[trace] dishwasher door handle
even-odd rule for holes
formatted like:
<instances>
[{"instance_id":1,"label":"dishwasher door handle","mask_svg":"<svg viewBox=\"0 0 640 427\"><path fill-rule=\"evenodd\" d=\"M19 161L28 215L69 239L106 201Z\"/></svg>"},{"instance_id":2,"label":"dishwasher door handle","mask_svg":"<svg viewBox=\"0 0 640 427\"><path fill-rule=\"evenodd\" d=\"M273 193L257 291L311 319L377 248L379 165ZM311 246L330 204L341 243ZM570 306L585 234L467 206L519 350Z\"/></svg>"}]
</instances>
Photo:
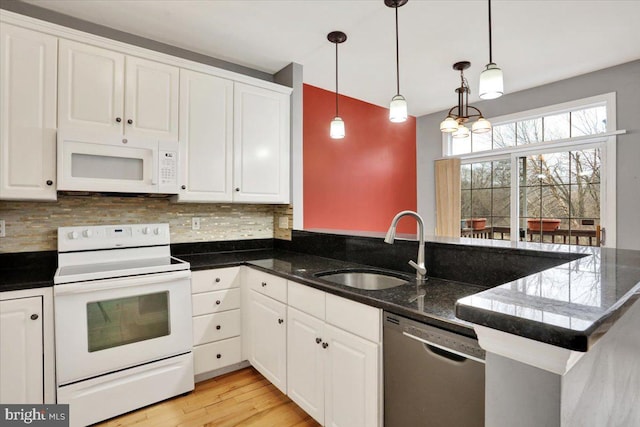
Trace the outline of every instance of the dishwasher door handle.
<instances>
[{"instance_id":1,"label":"dishwasher door handle","mask_svg":"<svg viewBox=\"0 0 640 427\"><path fill-rule=\"evenodd\" d=\"M468 354L460 352L432 342L416 336L403 331L402 334L407 337L427 345L430 346L435 347L447 353L454 354L461 357L485 364L484 360Z\"/></svg>"}]
</instances>

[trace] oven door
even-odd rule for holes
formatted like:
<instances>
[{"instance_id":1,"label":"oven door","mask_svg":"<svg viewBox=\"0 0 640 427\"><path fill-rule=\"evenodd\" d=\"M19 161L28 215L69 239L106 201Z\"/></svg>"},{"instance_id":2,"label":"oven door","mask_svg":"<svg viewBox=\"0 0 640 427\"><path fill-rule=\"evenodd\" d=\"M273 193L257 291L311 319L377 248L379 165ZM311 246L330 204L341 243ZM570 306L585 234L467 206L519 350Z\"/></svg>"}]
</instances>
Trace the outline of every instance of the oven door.
<instances>
[{"instance_id":1,"label":"oven door","mask_svg":"<svg viewBox=\"0 0 640 427\"><path fill-rule=\"evenodd\" d=\"M58 285L54 285L57 381L59 386L111 372L192 351L192 337L190 271L172 272Z\"/></svg>"}]
</instances>

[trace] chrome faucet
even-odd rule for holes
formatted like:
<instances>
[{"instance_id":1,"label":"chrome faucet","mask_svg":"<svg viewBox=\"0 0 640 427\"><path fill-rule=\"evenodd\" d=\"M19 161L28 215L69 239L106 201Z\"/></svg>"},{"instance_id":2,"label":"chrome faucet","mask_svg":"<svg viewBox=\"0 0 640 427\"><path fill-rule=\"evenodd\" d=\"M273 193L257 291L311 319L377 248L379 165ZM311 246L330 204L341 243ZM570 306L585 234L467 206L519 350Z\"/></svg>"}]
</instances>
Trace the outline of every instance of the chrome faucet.
<instances>
[{"instance_id":1,"label":"chrome faucet","mask_svg":"<svg viewBox=\"0 0 640 427\"><path fill-rule=\"evenodd\" d=\"M413 217L417 220L419 228L419 246L417 259L417 263L412 260L408 262L412 267L416 269L416 281L425 281L426 279L425 255L424 228L424 222L422 218L418 213L408 210L397 213L393 219L385 237L384 242L389 244L393 244L395 238L397 223L402 217L408 215Z\"/></svg>"}]
</instances>

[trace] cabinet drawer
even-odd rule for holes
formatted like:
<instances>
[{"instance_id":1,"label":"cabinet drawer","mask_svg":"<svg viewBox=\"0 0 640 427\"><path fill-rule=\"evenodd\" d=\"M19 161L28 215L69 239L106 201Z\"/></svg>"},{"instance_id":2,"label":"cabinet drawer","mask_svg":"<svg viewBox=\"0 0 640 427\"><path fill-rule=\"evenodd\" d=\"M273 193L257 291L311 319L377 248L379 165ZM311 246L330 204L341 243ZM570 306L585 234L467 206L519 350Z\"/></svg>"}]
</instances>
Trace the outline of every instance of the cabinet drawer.
<instances>
[{"instance_id":1,"label":"cabinet drawer","mask_svg":"<svg viewBox=\"0 0 640 427\"><path fill-rule=\"evenodd\" d=\"M192 272L192 293L197 293L206 292L238 287L239 285L239 267L232 267L230 268L225 268L208 270L196 271Z\"/></svg>"},{"instance_id":2,"label":"cabinet drawer","mask_svg":"<svg viewBox=\"0 0 640 427\"><path fill-rule=\"evenodd\" d=\"M265 273L249 268L246 269L245 280L249 288L283 303L287 303L287 280L283 278Z\"/></svg>"},{"instance_id":3,"label":"cabinet drawer","mask_svg":"<svg viewBox=\"0 0 640 427\"><path fill-rule=\"evenodd\" d=\"M326 294L326 322L364 338L377 343L381 342L381 327L382 317L380 309L356 302L330 294Z\"/></svg>"},{"instance_id":4,"label":"cabinet drawer","mask_svg":"<svg viewBox=\"0 0 640 427\"><path fill-rule=\"evenodd\" d=\"M240 310L232 310L230 311L194 317L193 320L193 333L194 345L198 345L241 335L241 323Z\"/></svg>"},{"instance_id":5,"label":"cabinet drawer","mask_svg":"<svg viewBox=\"0 0 640 427\"><path fill-rule=\"evenodd\" d=\"M193 316L197 316L230 310L233 309L239 309L240 307L241 296L239 287L212 292L200 293L192 295L192 304Z\"/></svg>"},{"instance_id":6,"label":"cabinet drawer","mask_svg":"<svg viewBox=\"0 0 640 427\"><path fill-rule=\"evenodd\" d=\"M236 337L193 347L194 360L194 374L196 375L207 372L237 363L241 362L241 337Z\"/></svg>"},{"instance_id":7,"label":"cabinet drawer","mask_svg":"<svg viewBox=\"0 0 640 427\"><path fill-rule=\"evenodd\" d=\"M288 305L322 320L325 320L325 292L321 291L317 289L294 282L288 280L288 292L287 296L288 300Z\"/></svg>"}]
</instances>

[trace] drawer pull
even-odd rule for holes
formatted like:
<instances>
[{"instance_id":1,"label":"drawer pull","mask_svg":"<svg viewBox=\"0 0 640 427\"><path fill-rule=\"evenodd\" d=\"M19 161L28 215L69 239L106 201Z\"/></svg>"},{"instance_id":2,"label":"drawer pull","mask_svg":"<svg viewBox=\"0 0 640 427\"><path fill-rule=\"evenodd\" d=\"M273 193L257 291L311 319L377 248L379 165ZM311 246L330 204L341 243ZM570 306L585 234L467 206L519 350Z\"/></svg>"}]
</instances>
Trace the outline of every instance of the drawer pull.
<instances>
[{"instance_id":1,"label":"drawer pull","mask_svg":"<svg viewBox=\"0 0 640 427\"><path fill-rule=\"evenodd\" d=\"M322 339L320 338L316 338L315 341L318 345L319 344L322 342Z\"/></svg>"},{"instance_id":2,"label":"drawer pull","mask_svg":"<svg viewBox=\"0 0 640 427\"><path fill-rule=\"evenodd\" d=\"M267 285L267 283L265 282L263 282L261 283L262 287L266 287Z\"/></svg>"},{"instance_id":3,"label":"drawer pull","mask_svg":"<svg viewBox=\"0 0 640 427\"><path fill-rule=\"evenodd\" d=\"M221 354L217 354L216 357L217 359L221 359L222 355Z\"/></svg>"},{"instance_id":4,"label":"drawer pull","mask_svg":"<svg viewBox=\"0 0 640 427\"><path fill-rule=\"evenodd\" d=\"M330 345L326 342L324 342L323 344L322 342L322 347L325 349Z\"/></svg>"},{"instance_id":5,"label":"drawer pull","mask_svg":"<svg viewBox=\"0 0 640 427\"><path fill-rule=\"evenodd\" d=\"M31 320L37 320L39 317L39 315L37 314L32 314L30 317Z\"/></svg>"},{"instance_id":6,"label":"drawer pull","mask_svg":"<svg viewBox=\"0 0 640 427\"><path fill-rule=\"evenodd\" d=\"M221 280L218 276L215 280L216 283L219 283Z\"/></svg>"},{"instance_id":7,"label":"drawer pull","mask_svg":"<svg viewBox=\"0 0 640 427\"><path fill-rule=\"evenodd\" d=\"M221 301L220 300L216 300L215 304L218 305L222 304L221 303Z\"/></svg>"},{"instance_id":8,"label":"drawer pull","mask_svg":"<svg viewBox=\"0 0 640 427\"><path fill-rule=\"evenodd\" d=\"M279 324L281 324L285 321L283 319L279 318L278 321Z\"/></svg>"},{"instance_id":9,"label":"drawer pull","mask_svg":"<svg viewBox=\"0 0 640 427\"><path fill-rule=\"evenodd\" d=\"M220 330L221 329L221 325L216 325L216 330Z\"/></svg>"}]
</instances>

